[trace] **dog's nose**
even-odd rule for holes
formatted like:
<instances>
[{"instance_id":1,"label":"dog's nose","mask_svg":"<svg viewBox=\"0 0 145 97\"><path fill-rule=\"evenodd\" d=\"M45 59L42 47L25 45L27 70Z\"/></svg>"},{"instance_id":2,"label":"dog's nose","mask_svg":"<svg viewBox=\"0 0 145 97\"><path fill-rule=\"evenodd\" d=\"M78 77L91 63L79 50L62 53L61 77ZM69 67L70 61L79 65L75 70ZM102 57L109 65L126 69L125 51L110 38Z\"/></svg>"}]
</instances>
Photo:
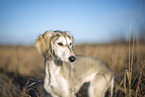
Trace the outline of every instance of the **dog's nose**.
<instances>
[{"instance_id":1,"label":"dog's nose","mask_svg":"<svg viewBox=\"0 0 145 97\"><path fill-rule=\"evenodd\" d=\"M74 62L76 59L76 57L72 56L70 56L69 59L70 62Z\"/></svg>"}]
</instances>

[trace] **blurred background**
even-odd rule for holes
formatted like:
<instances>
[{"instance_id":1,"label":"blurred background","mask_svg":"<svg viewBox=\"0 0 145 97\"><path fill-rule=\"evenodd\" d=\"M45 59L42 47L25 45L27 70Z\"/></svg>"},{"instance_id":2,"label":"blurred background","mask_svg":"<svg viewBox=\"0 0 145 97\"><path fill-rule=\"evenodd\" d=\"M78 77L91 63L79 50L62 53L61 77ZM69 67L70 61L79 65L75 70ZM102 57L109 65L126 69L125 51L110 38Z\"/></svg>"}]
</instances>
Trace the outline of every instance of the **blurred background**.
<instances>
[{"instance_id":1,"label":"blurred background","mask_svg":"<svg viewBox=\"0 0 145 97\"><path fill-rule=\"evenodd\" d=\"M115 40L120 40L118 39L123 38L128 41L130 25L130 21L132 21L131 26L132 24L132 29L134 29L136 21L137 15L141 2L141 0L113 0L109 1L105 0L106 1L96 0L61 0L42 0L44 1L34 0L1 0L0 3L0 44L10 44L15 45L19 44L26 45L33 45L38 35L43 33L47 30L55 30L70 31L73 36L74 36L76 44L77 43L106 43L111 42ZM138 22L136 37L138 37L142 36L141 30L144 30L145 20L145 1L143 0Z\"/></svg>"},{"instance_id":2,"label":"blurred background","mask_svg":"<svg viewBox=\"0 0 145 97\"><path fill-rule=\"evenodd\" d=\"M113 72L115 76L115 80L114 97L124 97L127 92L124 92L125 86L124 88L122 82L126 76L124 76L125 70L128 70L131 57L133 53L133 62L132 85L131 95L135 97L136 93L139 97L143 97L145 94L145 68L144 70L145 62L145 0L103 0L105 1L97 0L34 0L0 0L0 97L22 97L26 96L39 97L51 97L43 88L44 70L44 66L43 62L44 58L40 55L35 47L35 41L39 35L43 34L45 31L50 30L54 31L56 30L69 31L73 36L75 40L75 49L74 47L75 54L92 56L100 59L104 61ZM132 41L129 47L129 37L130 25L131 27L131 42L135 30L135 46L133 52L129 51L129 48L132 49ZM77 95L77 97L87 97L86 91L88 91L85 84L80 90ZM140 7L140 11L136 28L135 27L136 22L139 9ZM116 85L120 85L123 88L119 90ZM125 87L128 88L128 85Z\"/></svg>"}]
</instances>

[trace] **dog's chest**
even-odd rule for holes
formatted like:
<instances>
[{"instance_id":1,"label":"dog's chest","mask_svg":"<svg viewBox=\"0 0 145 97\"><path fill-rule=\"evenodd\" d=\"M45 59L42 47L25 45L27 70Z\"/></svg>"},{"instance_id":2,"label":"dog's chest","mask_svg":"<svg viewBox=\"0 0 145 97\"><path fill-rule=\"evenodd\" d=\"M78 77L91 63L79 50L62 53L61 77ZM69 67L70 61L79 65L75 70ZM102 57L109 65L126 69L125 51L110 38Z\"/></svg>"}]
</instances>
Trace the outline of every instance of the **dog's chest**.
<instances>
[{"instance_id":1,"label":"dog's chest","mask_svg":"<svg viewBox=\"0 0 145 97\"><path fill-rule=\"evenodd\" d=\"M49 83L50 91L54 91L58 93L59 94L66 93L66 95L69 91L68 81L66 77L65 79L61 72L61 68L63 67L59 66L56 66L53 62L50 64L54 64L49 67L50 72L49 70L50 75L49 80L50 78L50 85Z\"/></svg>"}]
</instances>

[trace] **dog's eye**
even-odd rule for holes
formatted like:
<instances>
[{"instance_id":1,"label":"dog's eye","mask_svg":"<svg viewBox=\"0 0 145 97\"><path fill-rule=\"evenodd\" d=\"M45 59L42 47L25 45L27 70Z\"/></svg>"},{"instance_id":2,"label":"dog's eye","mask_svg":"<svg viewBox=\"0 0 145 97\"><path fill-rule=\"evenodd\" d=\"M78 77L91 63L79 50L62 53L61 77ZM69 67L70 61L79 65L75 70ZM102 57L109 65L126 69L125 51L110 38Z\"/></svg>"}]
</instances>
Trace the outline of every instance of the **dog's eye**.
<instances>
[{"instance_id":1,"label":"dog's eye","mask_svg":"<svg viewBox=\"0 0 145 97\"><path fill-rule=\"evenodd\" d=\"M63 43L59 42L61 43L56 43L60 46L63 46Z\"/></svg>"},{"instance_id":2,"label":"dog's eye","mask_svg":"<svg viewBox=\"0 0 145 97\"><path fill-rule=\"evenodd\" d=\"M72 44L73 43L70 43L70 47Z\"/></svg>"}]
</instances>

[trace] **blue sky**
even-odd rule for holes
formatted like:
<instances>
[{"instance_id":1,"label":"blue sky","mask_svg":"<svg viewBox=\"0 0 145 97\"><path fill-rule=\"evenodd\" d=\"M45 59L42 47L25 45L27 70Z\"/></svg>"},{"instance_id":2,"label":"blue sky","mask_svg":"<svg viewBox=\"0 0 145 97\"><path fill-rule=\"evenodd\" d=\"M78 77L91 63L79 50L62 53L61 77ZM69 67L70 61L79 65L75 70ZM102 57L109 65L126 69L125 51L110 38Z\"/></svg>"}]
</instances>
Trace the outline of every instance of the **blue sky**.
<instances>
[{"instance_id":1,"label":"blue sky","mask_svg":"<svg viewBox=\"0 0 145 97\"><path fill-rule=\"evenodd\" d=\"M132 18L132 31L133 31L135 24L141 0L0 0L0 44L20 44L29 45L34 44L36 39L38 35L42 34L47 30L55 30L70 31L70 32L74 37L76 43L100 43L109 42L118 38L123 37L128 38L130 26L130 21ZM136 34L139 32L139 27L145 25L145 1L143 0L142 1L142 5L140 14L138 22Z\"/></svg>"}]
</instances>

